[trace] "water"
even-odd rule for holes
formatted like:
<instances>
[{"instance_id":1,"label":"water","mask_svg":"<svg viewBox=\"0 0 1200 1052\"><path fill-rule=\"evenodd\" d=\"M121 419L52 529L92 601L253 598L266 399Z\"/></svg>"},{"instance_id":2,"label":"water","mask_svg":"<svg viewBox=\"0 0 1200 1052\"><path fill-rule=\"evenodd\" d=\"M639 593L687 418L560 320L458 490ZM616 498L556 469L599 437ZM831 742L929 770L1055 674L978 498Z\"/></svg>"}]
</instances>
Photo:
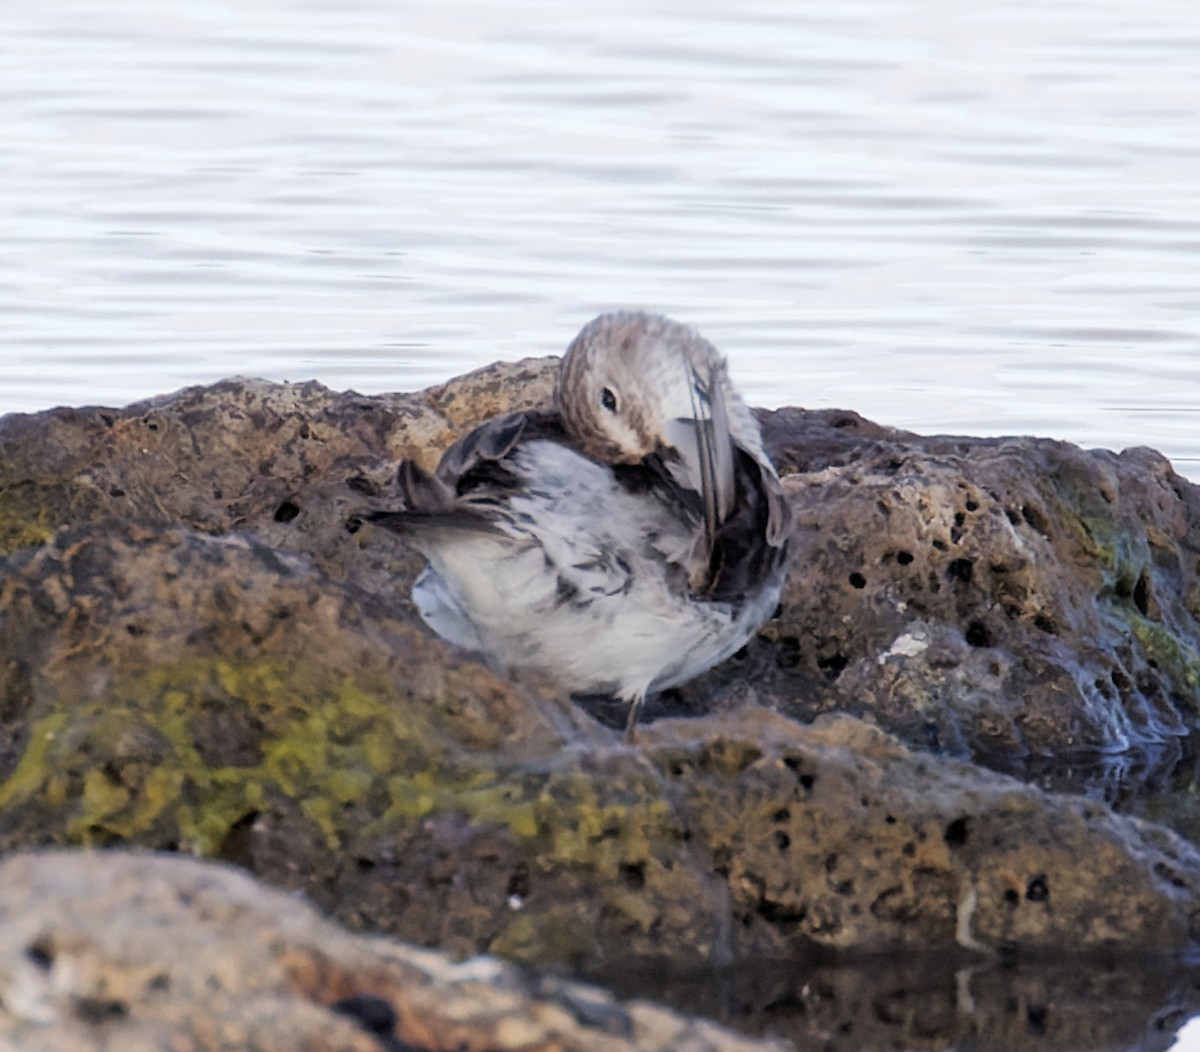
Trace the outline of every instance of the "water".
<instances>
[{"instance_id":1,"label":"water","mask_svg":"<svg viewBox=\"0 0 1200 1052\"><path fill-rule=\"evenodd\" d=\"M730 354L736 379L754 404L851 407L880 422L927 432L1044 434L1096 446L1154 445L1200 481L1200 9L1193 0L1004 0L971 5L922 0L796 4L787 0L611 0L601 7L560 0L305 3L300 0L50 0L0 11L0 413L66 404L119 404L237 373L374 391L417 389L498 358L557 353L594 312L624 305L662 310L694 324Z\"/></svg>"},{"instance_id":2,"label":"water","mask_svg":"<svg viewBox=\"0 0 1200 1052\"><path fill-rule=\"evenodd\" d=\"M95 402L116 404L236 373L372 391L419 388L496 358L558 352L588 316L610 306L651 306L696 324L730 354L738 380L755 403L849 407L889 424L934 432L1045 434L1103 447L1152 444L1200 479L1200 11L1191 0L1026 0L958 6L927 0L827 3L612 0L601 9L561 0L447 3L130 0L52 0L0 12L0 412Z\"/></svg>"}]
</instances>

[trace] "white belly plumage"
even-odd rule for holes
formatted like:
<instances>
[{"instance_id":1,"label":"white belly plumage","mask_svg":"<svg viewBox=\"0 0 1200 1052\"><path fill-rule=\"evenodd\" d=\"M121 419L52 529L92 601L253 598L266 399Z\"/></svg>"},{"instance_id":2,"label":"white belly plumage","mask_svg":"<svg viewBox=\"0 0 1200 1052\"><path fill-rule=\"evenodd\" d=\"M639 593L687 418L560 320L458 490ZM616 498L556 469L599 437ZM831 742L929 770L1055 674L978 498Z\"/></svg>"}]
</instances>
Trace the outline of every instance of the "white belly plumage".
<instances>
[{"instance_id":1,"label":"white belly plumage","mask_svg":"<svg viewBox=\"0 0 1200 1052\"><path fill-rule=\"evenodd\" d=\"M682 567L695 539L695 530L653 494L627 492L608 468L554 442L539 441L523 446L512 460L524 484L496 514L494 532L430 531L413 538L431 563L418 580L413 594L423 618L438 634L452 643L487 653L503 663L540 669L574 693L613 694L628 700L686 682L738 651L777 606L782 577L743 601L717 602L690 597Z\"/></svg>"}]
</instances>

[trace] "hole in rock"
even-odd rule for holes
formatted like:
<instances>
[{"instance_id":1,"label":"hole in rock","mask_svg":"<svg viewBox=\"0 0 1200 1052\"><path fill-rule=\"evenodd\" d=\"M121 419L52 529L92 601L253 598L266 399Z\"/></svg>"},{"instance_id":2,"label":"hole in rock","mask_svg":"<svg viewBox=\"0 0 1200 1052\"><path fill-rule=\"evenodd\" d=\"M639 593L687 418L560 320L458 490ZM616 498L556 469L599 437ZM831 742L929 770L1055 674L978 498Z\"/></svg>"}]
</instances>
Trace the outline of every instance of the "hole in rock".
<instances>
[{"instance_id":1,"label":"hole in rock","mask_svg":"<svg viewBox=\"0 0 1200 1052\"><path fill-rule=\"evenodd\" d=\"M641 889L645 884L645 862L639 862L631 863L627 862L619 865L620 875L626 886L632 889Z\"/></svg>"},{"instance_id":2,"label":"hole in rock","mask_svg":"<svg viewBox=\"0 0 1200 1052\"><path fill-rule=\"evenodd\" d=\"M1022 516L1025 522L1043 536L1049 539L1048 524L1045 514L1037 506L1030 504L1024 504L1021 510Z\"/></svg>"},{"instance_id":3,"label":"hole in rock","mask_svg":"<svg viewBox=\"0 0 1200 1052\"><path fill-rule=\"evenodd\" d=\"M760 917L772 924L798 924L806 918L806 910L802 907L790 907L784 904L764 899L756 906L756 911Z\"/></svg>"},{"instance_id":4,"label":"hole in rock","mask_svg":"<svg viewBox=\"0 0 1200 1052\"><path fill-rule=\"evenodd\" d=\"M1045 1034L1047 1029L1047 1023L1048 1009L1042 1005L1029 1005L1026 1010L1027 1028L1033 1033L1039 1035Z\"/></svg>"},{"instance_id":5,"label":"hole in rock","mask_svg":"<svg viewBox=\"0 0 1200 1052\"><path fill-rule=\"evenodd\" d=\"M1154 871L1156 875L1163 879L1167 880L1175 887L1181 889L1187 889L1190 885L1187 879L1181 875L1178 871L1162 862L1159 862L1154 865Z\"/></svg>"},{"instance_id":6,"label":"hole in rock","mask_svg":"<svg viewBox=\"0 0 1200 1052\"><path fill-rule=\"evenodd\" d=\"M925 722L922 727L922 733L928 747L934 751L940 751L942 746L940 740L940 729L936 723L932 722Z\"/></svg>"},{"instance_id":7,"label":"hole in rock","mask_svg":"<svg viewBox=\"0 0 1200 1052\"><path fill-rule=\"evenodd\" d=\"M47 938L39 938L27 946L25 950L25 957L40 970L48 971L54 963L55 956L52 944Z\"/></svg>"},{"instance_id":8,"label":"hole in rock","mask_svg":"<svg viewBox=\"0 0 1200 1052\"><path fill-rule=\"evenodd\" d=\"M944 840L949 847L956 848L965 845L969 835L968 818L964 816L955 819L948 823L944 832Z\"/></svg>"},{"instance_id":9,"label":"hole in rock","mask_svg":"<svg viewBox=\"0 0 1200 1052\"><path fill-rule=\"evenodd\" d=\"M506 897L517 896L522 899L526 899L530 892L530 875L527 867L522 864L516 867L510 877L506 890Z\"/></svg>"},{"instance_id":10,"label":"hole in rock","mask_svg":"<svg viewBox=\"0 0 1200 1052\"><path fill-rule=\"evenodd\" d=\"M1039 613L1034 619L1034 626L1041 631L1050 635L1057 635L1058 631L1054 622L1044 614Z\"/></svg>"},{"instance_id":11,"label":"hole in rock","mask_svg":"<svg viewBox=\"0 0 1200 1052\"><path fill-rule=\"evenodd\" d=\"M991 634L987 628L982 622L974 621L967 626L964 636L967 643L973 647L987 647L992 645L992 639Z\"/></svg>"},{"instance_id":12,"label":"hole in rock","mask_svg":"<svg viewBox=\"0 0 1200 1052\"><path fill-rule=\"evenodd\" d=\"M780 637L772 648L776 666L782 670L789 670L797 668L801 663L802 659L799 641L794 637Z\"/></svg>"},{"instance_id":13,"label":"hole in rock","mask_svg":"<svg viewBox=\"0 0 1200 1052\"><path fill-rule=\"evenodd\" d=\"M290 501L284 501L279 505L274 514L274 521L282 523L287 523L293 521L300 513L300 509L297 505Z\"/></svg>"},{"instance_id":14,"label":"hole in rock","mask_svg":"<svg viewBox=\"0 0 1200 1052\"><path fill-rule=\"evenodd\" d=\"M1045 875L1040 874L1031 879L1026 890L1026 899L1032 902L1039 902L1046 901L1049 896L1049 890L1047 881Z\"/></svg>"},{"instance_id":15,"label":"hole in rock","mask_svg":"<svg viewBox=\"0 0 1200 1052\"><path fill-rule=\"evenodd\" d=\"M815 782L815 776L811 774L803 772L801 768L802 761L796 757L788 756L783 759L784 765L796 775L797 780L801 787L810 791Z\"/></svg>"},{"instance_id":16,"label":"hole in rock","mask_svg":"<svg viewBox=\"0 0 1200 1052\"><path fill-rule=\"evenodd\" d=\"M330 1006L334 1012L352 1020L366 1033L385 1038L393 1038L399 1018L393 1006L386 1000L377 996L360 994L343 998Z\"/></svg>"},{"instance_id":17,"label":"hole in rock","mask_svg":"<svg viewBox=\"0 0 1200 1052\"><path fill-rule=\"evenodd\" d=\"M253 809L232 822L216 853L221 860L253 869L255 849L255 827L261 812Z\"/></svg>"},{"instance_id":18,"label":"hole in rock","mask_svg":"<svg viewBox=\"0 0 1200 1052\"><path fill-rule=\"evenodd\" d=\"M1133 591L1133 600L1138 611L1145 617L1149 617L1150 593L1150 584L1144 568L1139 576Z\"/></svg>"},{"instance_id":19,"label":"hole in rock","mask_svg":"<svg viewBox=\"0 0 1200 1052\"><path fill-rule=\"evenodd\" d=\"M827 677L831 682L835 680L846 667L850 660L843 654L837 653L831 656L817 659L818 668L825 672Z\"/></svg>"},{"instance_id":20,"label":"hole in rock","mask_svg":"<svg viewBox=\"0 0 1200 1052\"><path fill-rule=\"evenodd\" d=\"M968 583L972 580L973 572L973 560L965 558L959 558L950 562L946 569L946 575L949 580Z\"/></svg>"}]
</instances>

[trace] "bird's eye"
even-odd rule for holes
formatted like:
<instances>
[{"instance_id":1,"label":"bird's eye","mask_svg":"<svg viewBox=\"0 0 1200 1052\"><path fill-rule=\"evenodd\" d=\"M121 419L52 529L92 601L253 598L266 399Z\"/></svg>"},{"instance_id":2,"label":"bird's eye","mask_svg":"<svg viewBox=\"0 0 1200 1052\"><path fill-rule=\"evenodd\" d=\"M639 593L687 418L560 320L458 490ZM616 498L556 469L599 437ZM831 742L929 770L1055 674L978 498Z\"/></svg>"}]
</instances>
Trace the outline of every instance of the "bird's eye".
<instances>
[{"instance_id":1,"label":"bird's eye","mask_svg":"<svg viewBox=\"0 0 1200 1052\"><path fill-rule=\"evenodd\" d=\"M617 400L613 391L607 387L603 387L601 394L601 405L608 411L615 414L617 410Z\"/></svg>"}]
</instances>

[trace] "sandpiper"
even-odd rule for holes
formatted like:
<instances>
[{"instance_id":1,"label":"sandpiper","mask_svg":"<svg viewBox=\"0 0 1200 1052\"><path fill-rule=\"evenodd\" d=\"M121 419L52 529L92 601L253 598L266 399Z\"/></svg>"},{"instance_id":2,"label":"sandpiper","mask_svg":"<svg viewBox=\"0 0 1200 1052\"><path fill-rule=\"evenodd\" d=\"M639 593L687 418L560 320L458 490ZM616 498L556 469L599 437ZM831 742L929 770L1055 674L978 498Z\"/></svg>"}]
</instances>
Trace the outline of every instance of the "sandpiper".
<instances>
[{"instance_id":1,"label":"sandpiper","mask_svg":"<svg viewBox=\"0 0 1200 1052\"><path fill-rule=\"evenodd\" d=\"M693 330L666 317L623 311L594 319L572 341L560 366L554 412L520 412L489 420L450 447L432 476L407 460L398 472L403 509L373 513L366 518L409 539L429 559L412 592L422 617L441 637L507 665L537 668L573 694L617 696L629 703L626 736L631 736L646 694L684 683L734 654L771 616L779 601L790 534L790 512L778 477L763 448L757 421L730 383L725 359Z\"/></svg>"}]
</instances>

